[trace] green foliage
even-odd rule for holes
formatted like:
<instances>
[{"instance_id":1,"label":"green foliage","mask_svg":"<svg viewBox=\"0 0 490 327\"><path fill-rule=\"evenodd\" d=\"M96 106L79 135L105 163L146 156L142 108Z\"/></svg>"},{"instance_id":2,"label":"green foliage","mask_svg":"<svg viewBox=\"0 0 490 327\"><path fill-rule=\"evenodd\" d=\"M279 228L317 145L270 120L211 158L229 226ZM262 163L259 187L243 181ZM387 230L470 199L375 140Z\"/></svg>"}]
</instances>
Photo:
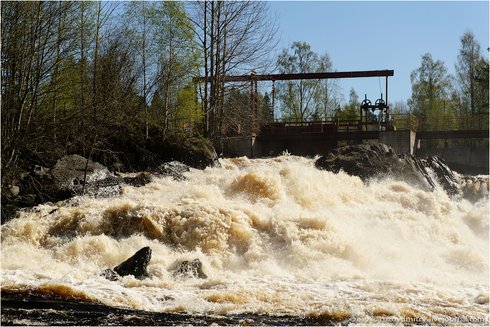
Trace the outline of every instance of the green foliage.
<instances>
[{"instance_id":1,"label":"green foliage","mask_svg":"<svg viewBox=\"0 0 490 327\"><path fill-rule=\"evenodd\" d=\"M114 9L119 3L76 2L2 2L2 176L2 183L13 176L27 153L42 154L47 162L68 152L87 155L109 154L111 150L106 148L116 136L129 135L135 139L145 135L146 112L149 107L157 108L157 100L150 104L149 99L165 98L166 103L158 109L165 108L165 120L160 116L155 117L152 133L171 133L170 129L195 133L194 125L202 116L196 103L196 92L190 83L191 77L197 74L198 64L192 25L181 2L132 2L123 4L127 9L123 19L118 20ZM148 56L144 65L141 60L143 52ZM147 73L143 84L143 70Z\"/></svg>"},{"instance_id":2,"label":"green foliage","mask_svg":"<svg viewBox=\"0 0 490 327\"><path fill-rule=\"evenodd\" d=\"M490 91L489 82L490 71L489 68L489 59L482 56L479 60L477 64L475 76L476 90L476 96L478 100L477 109L477 113L484 114L489 114L489 89Z\"/></svg>"},{"instance_id":3,"label":"green foliage","mask_svg":"<svg viewBox=\"0 0 490 327\"><path fill-rule=\"evenodd\" d=\"M360 105L359 98L356 92L352 87L349 94L349 103L343 106L343 108L339 111L337 111L335 118L339 120L357 120L361 117L359 115L360 109Z\"/></svg>"},{"instance_id":4,"label":"green foliage","mask_svg":"<svg viewBox=\"0 0 490 327\"><path fill-rule=\"evenodd\" d=\"M279 82L277 92L281 107L282 119L286 121L302 121L326 119L332 116L339 104L338 89L338 85L331 81L325 80L297 80ZM277 60L279 68L279 72L283 74L294 73L305 73L324 72L332 70L332 62L327 54L320 56L311 50L310 45L304 42L294 42L290 49L283 49Z\"/></svg>"},{"instance_id":5,"label":"green foliage","mask_svg":"<svg viewBox=\"0 0 490 327\"><path fill-rule=\"evenodd\" d=\"M242 92L239 88L233 87L225 97L223 106L224 110L227 114L223 123L223 133L226 135L232 135L247 134L251 133L251 115L250 111L251 105L250 98L250 94L246 92Z\"/></svg>"},{"instance_id":6,"label":"green foliage","mask_svg":"<svg viewBox=\"0 0 490 327\"><path fill-rule=\"evenodd\" d=\"M174 129L187 134L194 134L197 125L201 122L203 114L202 111L202 107L198 104L197 99L197 90L193 85L189 85L180 89L177 95L177 101L175 106L175 110L173 116L174 125Z\"/></svg>"},{"instance_id":7,"label":"green foliage","mask_svg":"<svg viewBox=\"0 0 490 327\"><path fill-rule=\"evenodd\" d=\"M20 159L25 152L40 152L49 151L49 147L57 143L61 132L57 132L56 119L61 118L54 113L61 111L58 106L77 103L73 96L71 75L67 66L74 51L72 39L73 34L73 10L76 6L72 3L42 2L6 2L1 5L2 15L2 168L2 175L6 176L15 170ZM62 62L61 58L68 60Z\"/></svg>"},{"instance_id":8,"label":"green foliage","mask_svg":"<svg viewBox=\"0 0 490 327\"><path fill-rule=\"evenodd\" d=\"M252 122L251 103L251 96L248 90L237 87L233 87L228 93L225 98L223 106L226 113L226 116L223 123L223 134L228 136L241 135L250 135L252 132L251 120ZM263 94L259 93L257 99L258 106L257 119L257 123L260 127L265 124L273 122L274 117L271 99L268 93Z\"/></svg>"},{"instance_id":9,"label":"green foliage","mask_svg":"<svg viewBox=\"0 0 490 327\"><path fill-rule=\"evenodd\" d=\"M412 86L412 95L408 102L411 112L417 116L420 121L420 128L427 130L476 129L485 128L488 124L488 91L489 87L488 80L488 60L481 55L480 46L471 32L465 32L461 38L461 45L456 66L456 74L453 83L443 62L439 60L433 60L431 55L427 53L422 56L421 66L412 72L411 76Z\"/></svg>"},{"instance_id":10,"label":"green foliage","mask_svg":"<svg viewBox=\"0 0 490 327\"><path fill-rule=\"evenodd\" d=\"M268 93L266 92L261 100L260 115L260 122L261 124L265 124L270 123L274 121L274 114L272 106L272 103Z\"/></svg>"},{"instance_id":11,"label":"green foliage","mask_svg":"<svg viewBox=\"0 0 490 327\"><path fill-rule=\"evenodd\" d=\"M469 129L480 128L481 126L479 122L471 118L476 115L483 117L488 117L489 105L489 69L488 58L482 57L480 45L475 39L473 33L468 31L461 38L460 49L457 62L455 66L456 72L455 85L455 89L453 93L453 100L458 106L459 115L467 118L463 120L463 128Z\"/></svg>"},{"instance_id":12,"label":"green foliage","mask_svg":"<svg viewBox=\"0 0 490 327\"><path fill-rule=\"evenodd\" d=\"M149 124L160 126L164 133L173 129L179 129L183 126L182 120L187 118L194 120L199 114L195 109L192 91L189 83L192 76L196 75L198 68L196 59L197 49L194 39L192 26L184 9L183 4L178 2L163 1L161 2L132 2L128 4L125 16L133 22L129 29L128 34L137 46L137 56L143 72L138 78L139 87L145 100L141 107L143 112L148 109L146 103L149 103ZM195 121L184 124L194 125Z\"/></svg>"},{"instance_id":13,"label":"green foliage","mask_svg":"<svg viewBox=\"0 0 490 327\"><path fill-rule=\"evenodd\" d=\"M436 127L438 122L441 118L441 114L444 113L445 106L449 101L449 96L451 85L449 75L443 61L439 60L434 61L431 54L427 53L422 56L421 67L411 72L412 91L412 95L408 102L411 110L414 114L418 116L421 124L421 128L427 129Z\"/></svg>"}]
</instances>

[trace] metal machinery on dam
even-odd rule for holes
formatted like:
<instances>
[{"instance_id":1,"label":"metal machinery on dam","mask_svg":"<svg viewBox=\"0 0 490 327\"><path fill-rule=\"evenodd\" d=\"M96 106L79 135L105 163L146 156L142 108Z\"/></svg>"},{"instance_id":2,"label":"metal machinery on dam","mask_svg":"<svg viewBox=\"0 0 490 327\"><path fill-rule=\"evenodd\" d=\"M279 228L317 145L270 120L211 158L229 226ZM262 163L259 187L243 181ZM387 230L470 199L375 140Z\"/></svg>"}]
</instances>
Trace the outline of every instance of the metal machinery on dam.
<instances>
[{"instance_id":1,"label":"metal machinery on dam","mask_svg":"<svg viewBox=\"0 0 490 327\"><path fill-rule=\"evenodd\" d=\"M381 97L373 102L366 95L359 108L359 119L353 120L344 120L336 119L320 121L294 122L273 122L258 127L256 132L251 135L230 136L222 139L221 144L221 153L226 156L243 156L256 157L276 155L286 151L292 154L303 155L313 155L325 152L335 147L349 143L376 142L381 142L393 147L397 153L408 152L413 155L421 139L484 138L488 138L488 115L476 118L470 129L462 130L453 127L458 125L457 121L452 122L442 121L438 130L419 130L416 116L410 115L397 115L390 112L388 93L388 80L390 76L394 76L394 70L372 70L360 71L258 75L253 72L249 75L221 77L224 82L250 82L250 118L253 125L257 125L258 109L258 89L257 85L259 81L272 81L272 107L274 107L274 81L322 79L385 77L385 98ZM210 82L203 77L195 78L196 82Z\"/></svg>"}]
</instances>

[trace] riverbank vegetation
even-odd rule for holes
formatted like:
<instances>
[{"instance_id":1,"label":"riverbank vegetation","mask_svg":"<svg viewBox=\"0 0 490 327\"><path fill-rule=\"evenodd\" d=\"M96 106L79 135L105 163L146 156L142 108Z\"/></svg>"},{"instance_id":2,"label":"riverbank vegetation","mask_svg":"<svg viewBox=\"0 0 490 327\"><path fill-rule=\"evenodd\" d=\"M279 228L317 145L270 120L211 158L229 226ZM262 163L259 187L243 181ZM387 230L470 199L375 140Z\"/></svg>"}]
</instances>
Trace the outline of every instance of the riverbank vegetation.
<instances>
[{"instance_id":1,"label":"riverbank vegetation","mask_svg":"<svg viewBox=\"0 0 490 327\"><path fill-rule=\"evenodd\" d=\"M1 122L2 152L1 160L2 186L10 185L20 172L31 169L34 163L49 167L63 155L76 153L109 165L119 164L129 148L144 152L162 142L184 143L190 138L208 139L216 145L224 135L248 135L258 128L251 123L250 101L257 101L259 110L258 124L280 119L289 121L322 120L331 118L356 119L360 101L355 89L349 91L348 101L344 101L340 87L333 81L290 81L277 83L270 93L261 91L257 100L251 97L248 83L225 84L223 76L256 73L296 73L334 71L336 67L327 53L316 54L306 42L294 42L291 47L282 51L277 58L272 57L277 45L277 26L265 2L78 2L66 1L32 2L3 1L2 6L1 94L2 98ZM422 54L420 67L412 70L412 96L407 103L395 103L394 112L413 113L424 127L435 127L443 116L457 115L465 118L460 128L471 129L476 117L488 116L488 61L471 31L462 35L455 77L448 74L444 62L427 54ZM197 76L205 77L208 83L195 83Z\"/></svg>"}]
</instances>

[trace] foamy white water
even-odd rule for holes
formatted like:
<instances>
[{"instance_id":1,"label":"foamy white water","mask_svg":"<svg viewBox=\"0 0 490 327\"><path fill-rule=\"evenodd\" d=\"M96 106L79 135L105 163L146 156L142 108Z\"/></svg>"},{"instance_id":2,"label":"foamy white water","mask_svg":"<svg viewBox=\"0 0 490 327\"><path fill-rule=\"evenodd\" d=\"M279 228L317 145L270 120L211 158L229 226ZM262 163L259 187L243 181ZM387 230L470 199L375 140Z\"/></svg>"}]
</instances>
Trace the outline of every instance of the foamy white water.
<instances>
[{"instance_id":1,"label":"foamy white water","mask_svg":"<svg viewBox=\"0 0 490 327\"><path fill-rule=\"evenodd\" d=\"M396 323L421 320L435 323L460 325L464 323L489 324L489 205L487 197L476 203L448 197L441 188L433 192L425 192L402 182L387 180L364 183L357 177L317 170L312 159L290 156L271 159L221 159L222 167L188 171L186 181L176 181L170 178L155 178L153 182L140 188L124 187L122 195L111 199L77 198L62 206L42 205L1 226L2 244L2 289L31 289L99 301L107 305L162 312L217 313L247 313L325 316L361 323ZM148 268L149 278L141 280L128 276L114 282L104 279L99 272L119 264L144 246L150 246L153 252ZM207 279L183 278L173 273L177 261L198 258L203 262Z\"/></svg>"}]
</instances>

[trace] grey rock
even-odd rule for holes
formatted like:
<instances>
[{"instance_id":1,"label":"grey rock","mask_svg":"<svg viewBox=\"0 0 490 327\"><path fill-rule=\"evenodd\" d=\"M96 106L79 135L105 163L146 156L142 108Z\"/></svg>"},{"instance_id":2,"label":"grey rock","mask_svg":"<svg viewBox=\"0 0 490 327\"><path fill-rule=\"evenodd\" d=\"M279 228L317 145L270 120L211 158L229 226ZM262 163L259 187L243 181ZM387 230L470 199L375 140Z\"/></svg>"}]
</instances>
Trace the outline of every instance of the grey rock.
<instances>
[{"instance_id":1,"label":"grey rock","mask_svg":"<svg viewBox=\"0 0 490 327\"><path fill-rule=\"evenodd\" d=\"M445 190L449 195L457 195L461 194L461 190L460 186L461 184L461 180L457 174L451 170L443 159L435 156L426 159L427 167L431 169L435 174L440 184Z\"/></svg>"},{"instance_id":2,"label":"grey rock","mask_svg":"<svg viewBox=\"0 0 490 327\"><path fill-rule=\"evenodd\" d=\"M315 166L319 169L331 171L336 173L342 170L351 175L360 177L363 180L368 180L372 178L378 178L389 177L403 181L428 191L433 191L437 184L441 185L448 194L452 196L461 194L459 175L451 170L442 158L432 157L428 159L420 159L408 153L397 155L392 148L384 144L379 143L377 144L369 144L346 146L334 149L322 156L315 162Z\"/></svg>"},{"instance_id":3,"label":"grey rock","mask_svg":"<svg viewBox=\"0 0 490 327\"><path fill-rule=\"evenodd\" d=\"M104 197L117 195L120 191L120 179L113 175L105 166L87 159L78 155L70 155L59 159L50 171L54 187L61 191L69 193L72 196L81 194L84 192L91 195Z\"/></svg>"},{"instance_id":4,"label":"grey rock","mask_svg":"<svg viewBox=\"0 0 490 327\"><path fill-rule=\"evenodd\" d=\"M393 177L414 184L427 190L432 190L435 185L425 169L424 165L420 160L409 154L403 154L399 157L391 148L384 144L364 144L360 145L347 146L334 149L322 156L315 162L315 166L319 169L331 171L336 173L342 170L350 175L357 176L364 180L380 177Z\"/></svg>"},{"instance_id":5,"label":"grey rock","mask_svg":"<svg viewBox=\"0 0 490 327\"><path fill-rule=\"evenodd\" d=\"M184 174L185 173L189 171L190 171L190 167L178 161L171 161L162 164L155 169L155 174L162 176L169 176L176 180L185 180L186 178Z\"/></svg>"}]
</instances>

